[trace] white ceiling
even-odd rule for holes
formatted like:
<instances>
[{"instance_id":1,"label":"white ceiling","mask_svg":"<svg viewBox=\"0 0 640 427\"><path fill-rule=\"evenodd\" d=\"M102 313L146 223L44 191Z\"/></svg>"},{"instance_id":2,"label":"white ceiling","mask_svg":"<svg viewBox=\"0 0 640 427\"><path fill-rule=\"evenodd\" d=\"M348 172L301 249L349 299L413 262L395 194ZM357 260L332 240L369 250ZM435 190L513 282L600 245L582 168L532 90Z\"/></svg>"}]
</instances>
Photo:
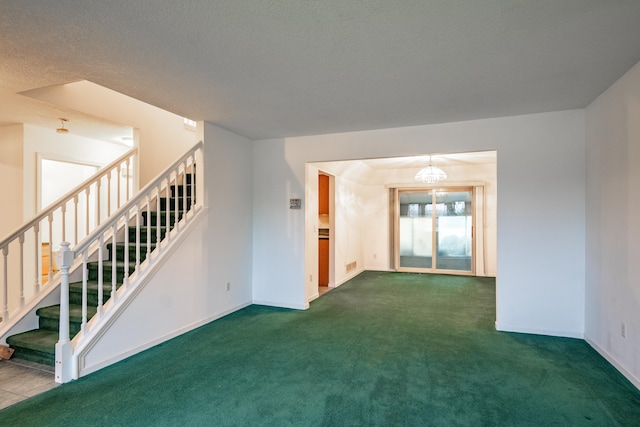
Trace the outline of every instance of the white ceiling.
<instances>
[{"instance_id":1,"label":"white ceiling","mask_svg":"<svg viewBox=\"0 0 640 427\"><path fill-rule=\"evenodd\" d=\"M313 1L257 0L201 1L150 0L20 0L0 0L0 125L24 122L59 127L58 117L72 115L72 121L92 118L16 94L22 91L85 79L186 117L209 121L253 139L314 134L447 122L584 107L640 59L640 0L377 0L365 1L335 0Z\"/></svg>"}]
</instances>

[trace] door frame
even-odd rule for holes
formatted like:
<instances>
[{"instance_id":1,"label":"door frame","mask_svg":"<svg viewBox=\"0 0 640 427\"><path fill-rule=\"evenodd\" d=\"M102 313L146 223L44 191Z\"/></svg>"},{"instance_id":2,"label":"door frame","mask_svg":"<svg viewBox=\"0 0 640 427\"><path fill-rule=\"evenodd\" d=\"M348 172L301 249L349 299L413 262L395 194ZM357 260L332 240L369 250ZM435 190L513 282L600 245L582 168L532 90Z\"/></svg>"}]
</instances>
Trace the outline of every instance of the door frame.
<instances>
[{"instance_id":1,"label":"door frame","mask_svg":"<svg viewBox=\"0 0 640 427\"><path fill-rule=\"evenodd\" d=\"M393 241L392 250L393 252L394 270L400 272L420 273L443 274L474 276L476 269L476 205L476 186L472 185L457 185L447 186L440 185L436 186L432 186L401 188L393 188L393 208L391 211L393 216L392 220L393 224ZM400 267L400 199L399 194L402 192L410 193L427 192L436 192L440 190L449 192L452 191L471 191L472 206L471 267L471 271L437 269L437 220L436 209L433 210L432 219L432 249L435 256L432 256L432 268Z\"/></svg>"}]
</instances>

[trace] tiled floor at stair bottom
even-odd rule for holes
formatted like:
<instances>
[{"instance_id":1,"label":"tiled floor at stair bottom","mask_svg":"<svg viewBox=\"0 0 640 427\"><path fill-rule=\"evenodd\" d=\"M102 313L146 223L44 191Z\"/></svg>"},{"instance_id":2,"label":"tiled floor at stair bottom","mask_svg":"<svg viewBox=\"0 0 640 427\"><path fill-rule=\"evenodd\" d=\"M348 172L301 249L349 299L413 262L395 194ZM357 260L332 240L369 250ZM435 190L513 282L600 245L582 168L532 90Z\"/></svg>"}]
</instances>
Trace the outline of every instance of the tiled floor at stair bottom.
<instances>
[{"instance_id":1,"label":"tiled floor at stair bottom","mask_svg":"<svg viewBox=\"0 0 640 427\"><path fill-rule=\"evenodd\" d=\"M38 394L46 391L57 386L54 379L54 367L47 366L20 360L0 360L0 409L4 408Z\"/></svg>"}]
</instances>

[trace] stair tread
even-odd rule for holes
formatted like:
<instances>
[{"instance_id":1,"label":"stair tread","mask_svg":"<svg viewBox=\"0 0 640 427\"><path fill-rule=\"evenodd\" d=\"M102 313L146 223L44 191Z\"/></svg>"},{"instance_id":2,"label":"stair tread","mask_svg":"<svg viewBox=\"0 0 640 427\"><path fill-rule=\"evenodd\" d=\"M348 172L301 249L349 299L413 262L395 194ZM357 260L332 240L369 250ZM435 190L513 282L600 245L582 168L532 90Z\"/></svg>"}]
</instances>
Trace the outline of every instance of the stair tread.
<instances>
[{"instance_id":1,"label":"stair tread","mask_svg":"<svg viewBox=\"0 0 640 427\"><path fill-rule=\"evenodd\" d=\"M124 247L126 244L123 242L117 242L116 245L118 247ZM135 248L136 244L135 242L129 242L129 244L128 245ZM145 241L144 243L140 243L140 247L145 247L146 249L147 244ZM153 242L151 243L151 247L155 247L157 243ZM108 243L107 245L109 248L112 247L113 244L112 243Z\"/></svg>"},{"instance_id":2,"label":"stair tread","mask_svg":"<svg viewBox=\"0 0 640 427\"><path fill-rule=\"evenodd\" d=\"M113 261L109 260L102 260L103 266L112 266ZM116 261L116 266L119 267L123 267L124 269L125 262L123 261ZM97 265L100 263L97 261L90 261L86 263L89 265ZM133 263L129 262L129 266L131 266L131 264Z\"/></svg>"},{"instance_id":3,"label":"stair tread","mask_svg":"<svg viewBox=\"0 0 640 427\"><path fill-rule=\"evenodd\" d=\"M13 335L7 338L7 343L13 347L20 347L25 349L47 353L55 352L55 345L59 339L59 332L45 329L36 329Z\"/></svg>"},{"instance_id":4,"label":"stair tread","mask_svg":"<svg viewBox=\"0 0 640 427\"><path fill-rule=\"evenodd\" d=\"M39 308L36 312L37 315L44 318L48 318L59 319L60 315L60 305L53 305L50 306ZM80 322L82 321L82 306L77 304L69 304L69 312L71 321ZM92 305L87 305L87 314L88 320L96 314L97 308Z\"/></svg>"},{"instance_id":5,"label":"stair tread","mask_svg":"<svg viewBox=\"0 0 640 427\"><path fill-rule=\"evenodd\" d=\"M98 280L87 279L87 291L98 291ZM78 281L80 282L75 282L69 283L70 290L77 291L81 291L83 286L83 281ZM111 293L111 281L108 282L103 282L103 293ZM121 284L117 282L117 287L121 286Z\"/></svg>"}]
</instances>

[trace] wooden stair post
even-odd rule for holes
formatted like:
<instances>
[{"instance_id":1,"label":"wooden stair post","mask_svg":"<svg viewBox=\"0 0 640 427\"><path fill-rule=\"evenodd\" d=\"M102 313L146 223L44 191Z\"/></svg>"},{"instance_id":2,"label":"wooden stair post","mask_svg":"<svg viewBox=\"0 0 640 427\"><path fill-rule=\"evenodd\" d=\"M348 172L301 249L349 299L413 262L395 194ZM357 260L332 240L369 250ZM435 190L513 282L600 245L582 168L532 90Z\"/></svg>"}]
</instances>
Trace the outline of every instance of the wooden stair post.
<instances>
[{"instance_id":1,"label":"wooden stair post","mask_svg":"<svg viewBox=\"0 0 640 427\"><path fill-rule=\"evenodd\" d=\"M70 249L70 242L62 242L60 251L57 254L57 260L61 275L61 289L60 308L59 331L59 340L55 347L55 382L62 383L68 382L73 379L72 364L72 344L70 340L69 327L69 270L74 260L74 254Z\"/></svg>"}]
</instances>

